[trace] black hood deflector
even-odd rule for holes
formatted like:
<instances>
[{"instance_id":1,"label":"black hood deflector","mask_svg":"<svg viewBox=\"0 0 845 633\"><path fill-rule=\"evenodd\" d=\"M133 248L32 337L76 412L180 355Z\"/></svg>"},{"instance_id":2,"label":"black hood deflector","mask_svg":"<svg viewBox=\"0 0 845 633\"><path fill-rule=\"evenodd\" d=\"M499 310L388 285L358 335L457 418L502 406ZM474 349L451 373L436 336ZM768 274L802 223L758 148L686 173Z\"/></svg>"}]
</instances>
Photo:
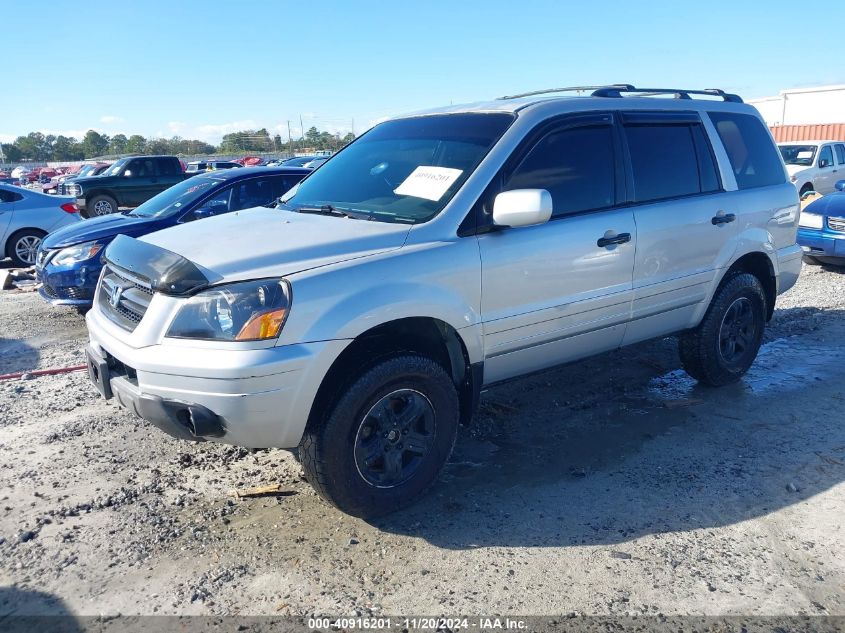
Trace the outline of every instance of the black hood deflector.
<instances>
[{"instance_id":1,"label":"black hood deflector","mask_svg":"<svg viewBox=\"0 0 845 633\"><path fill-rule=\"evenodd\" d=\"M203 271L195 264L181 255L146 242L135 239L125 235L118 235L109 245L105 252L105 260L110 267L127 272L148 282L154 291L177 296L186 296L208 287L215 281L207 271Z\"/></svg>"}]
</instances>

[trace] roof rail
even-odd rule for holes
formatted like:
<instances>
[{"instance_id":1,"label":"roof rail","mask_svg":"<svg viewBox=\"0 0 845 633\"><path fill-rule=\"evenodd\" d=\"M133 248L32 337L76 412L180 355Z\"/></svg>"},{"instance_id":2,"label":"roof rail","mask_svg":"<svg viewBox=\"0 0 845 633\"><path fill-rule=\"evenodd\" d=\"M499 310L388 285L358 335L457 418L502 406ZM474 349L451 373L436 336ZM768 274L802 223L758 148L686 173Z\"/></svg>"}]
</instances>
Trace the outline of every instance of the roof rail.
<instances>
[{"instance_id":1,"label":"roof rail","mask_svg":"<svg viewBox=\"0 0 845 633\"><path fill-rule=\"evenodd\" d=\"M634 86L627 84L613 84L609 85L578 86L539 90L523 93L499 97L498 100L505 100L560 92L587 91L595 91L605 89L618 89L626 91L635 90Z\"/></svg>"},{"instance_id":2,"label":"roof rail","mask_svg":"<svg viewBox=\"0 0 845 633\"><path fill-rule=\"evenodd\" d=\"M582 91L591 90L591 97L622 98L624 93L632 93L642 96L655 96L667 94L673 94L676 99L691 99L691 95L703 95L720 97L727 102L742 103L742 98L735 94L727 93L723 90L714 88L699 90L684 89L638 88L630 84L613 84L602 86L586 86L539 90L515 95L499 97L503 100L561 92Z\"/></svg>"}]
</instances>

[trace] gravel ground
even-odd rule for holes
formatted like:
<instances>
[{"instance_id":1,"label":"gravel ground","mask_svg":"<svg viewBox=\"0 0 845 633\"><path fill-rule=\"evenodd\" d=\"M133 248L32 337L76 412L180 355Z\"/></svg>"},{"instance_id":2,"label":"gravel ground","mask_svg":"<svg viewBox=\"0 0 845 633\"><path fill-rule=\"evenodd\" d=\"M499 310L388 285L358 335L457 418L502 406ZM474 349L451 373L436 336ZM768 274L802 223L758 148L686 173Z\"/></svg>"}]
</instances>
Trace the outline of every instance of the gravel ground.
<instances>
[{"instance_id":1,"label":"gravel ground","mask_svg":"<svg viewBox=\"0 0 845 633\"><path fill-rule=\"evenodd\" d=\"M674 339L656 340L487 390L473 426L462 430L452 459L431 494L412 508L372 524L344 515L322 503L303 480L299 466L288 452L177 442L99 398L83 372L0 383L0 615L54 613L61 607L85 615L142 614L547 614L845 615L845 402L845 272L807 265L798 285L781 298L759 359L742 383L716 390L698 387L680 371ZM34 293L0 292L0 373L83 363L84 319L72 310L48 308ZM281 493L236 500L231 489L281 483Z\"/></svg>"}]
</instances>

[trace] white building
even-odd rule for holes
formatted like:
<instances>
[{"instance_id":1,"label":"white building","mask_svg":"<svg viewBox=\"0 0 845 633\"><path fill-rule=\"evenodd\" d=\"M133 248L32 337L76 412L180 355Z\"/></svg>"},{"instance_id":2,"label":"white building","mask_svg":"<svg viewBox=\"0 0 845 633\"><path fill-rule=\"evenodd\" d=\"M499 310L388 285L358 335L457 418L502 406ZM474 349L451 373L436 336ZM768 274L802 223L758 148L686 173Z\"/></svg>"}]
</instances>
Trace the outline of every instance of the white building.
<instances>
[{"instance_id":1,"label":"white building","mask_svg":"<svg viewBox=\"0 0 845 633\"><path fill-rule=\"evenodd\" d=\"M798 88L781 91L778 96L747 100L747 102L757 108L769 126L802 125L845 123L845 85L830 85L808 88Z\"/></svg>"}]
</instances>

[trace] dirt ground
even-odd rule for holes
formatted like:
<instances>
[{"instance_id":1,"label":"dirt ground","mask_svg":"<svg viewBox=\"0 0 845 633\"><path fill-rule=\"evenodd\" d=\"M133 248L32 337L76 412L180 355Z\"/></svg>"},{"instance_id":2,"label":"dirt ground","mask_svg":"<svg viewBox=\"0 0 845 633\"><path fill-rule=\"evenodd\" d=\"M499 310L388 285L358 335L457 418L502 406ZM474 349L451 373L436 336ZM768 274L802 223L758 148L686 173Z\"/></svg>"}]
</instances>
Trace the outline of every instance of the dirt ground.
<instances>
[{"instance_id":1,"label":"dirt ground","mask_svg":"<svg viewBox=\"0 0 845 633\"><path fill-rule=\"evenodd\" d=\"M374 523L351 518L322 503L305 483L295 459L282 449L253 452L233 447L178 442L99 398L83 372L0 383L0 615L54 613L60 604L75 614L395 614L550 614L845 615L845 272L806 265L798 286L781 297L758 360L742 383L716 390L699 387L681 372L674 339L652 341L487 390L473 426L462 430L453 457L432 492L413 508ZM33 293L0 292L0 372L79 365L86 336L83 318L72 310L49 308ZM234 499L230 490L280 482L282 492L252 499Z\"/></svg>"}]
</instances>

